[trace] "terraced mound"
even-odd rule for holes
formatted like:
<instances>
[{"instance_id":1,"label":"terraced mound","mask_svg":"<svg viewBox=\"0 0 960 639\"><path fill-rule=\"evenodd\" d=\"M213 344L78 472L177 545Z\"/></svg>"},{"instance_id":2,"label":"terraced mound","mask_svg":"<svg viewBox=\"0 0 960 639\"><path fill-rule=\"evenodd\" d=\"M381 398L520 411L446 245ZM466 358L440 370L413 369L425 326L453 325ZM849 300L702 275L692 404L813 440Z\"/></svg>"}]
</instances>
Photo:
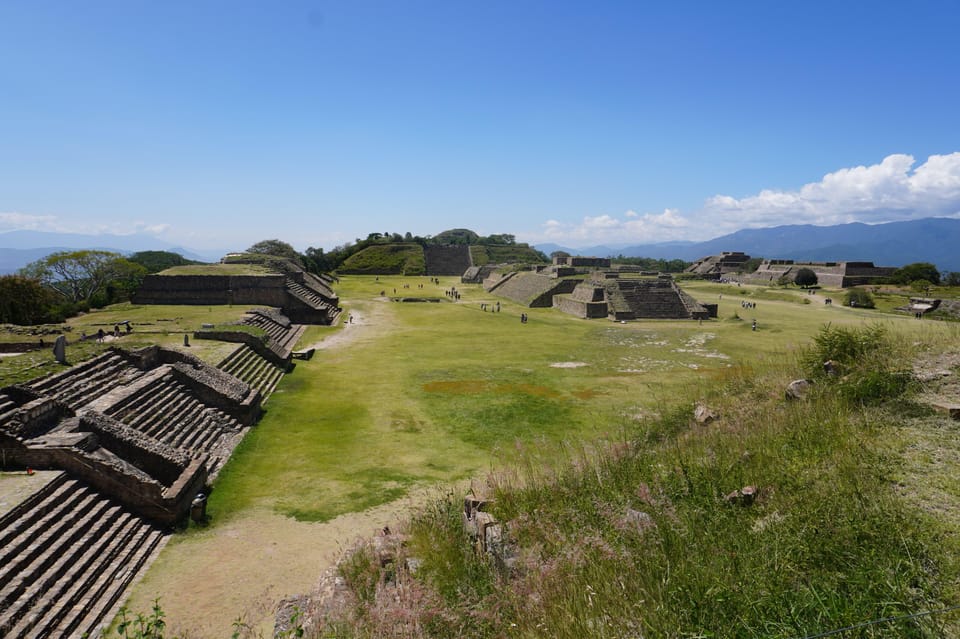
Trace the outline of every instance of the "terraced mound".
<instances>
[{"instance_id":1,"label":"terraced mound","mask_svg":"<svg viewBox=\"0 0 960 639\"><path fill-rule=\"evenodd\" d=\"M525 306L533 308L538 307L550 307L553 303L553 295L571 294L580 280L574 279L559 279L532 272L518 272L495 281L489 279L484 281L484 287L488 290Z\"/></svg>"}]
</instances>

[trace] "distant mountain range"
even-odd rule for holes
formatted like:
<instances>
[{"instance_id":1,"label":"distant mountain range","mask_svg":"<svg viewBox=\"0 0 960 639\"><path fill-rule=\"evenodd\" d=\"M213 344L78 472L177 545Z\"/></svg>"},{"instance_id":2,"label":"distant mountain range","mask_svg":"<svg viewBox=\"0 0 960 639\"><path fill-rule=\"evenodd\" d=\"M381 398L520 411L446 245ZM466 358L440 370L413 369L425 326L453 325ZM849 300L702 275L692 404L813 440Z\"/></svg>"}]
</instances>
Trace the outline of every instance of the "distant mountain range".
<instances>
[{"instance_id":1,"label":"distant mountain range","mask_svg":"<svg viewBox=\"0 0 960 639\"><path fill-rule=\"evenodd\" d=\"M755 257L818 261L870 261L879 266L900 266L914 262L932 262L942 271L960 271L960 218L926 218L917 220L873 225L854 223L831 226L793 225L756 229L746 229L703 242L667 242L637 245L606 245L572 248L546 243L534 247L546 254L559 250L575 255L645 257L691 261L725 251L741 251ZM102 249L126 254L146 250L164 250L178 253L189 259L207 262L217 261L227 250L207 251L181 248L148 235L97 235L24 231L0 232L0 274L12 273L29 263L56 251L72 249Z\"/></svg>"},{"instance_id":2,"label":"distant mountain range","mask_svg":"<svg viewBox=\"0 0 960 639\"><path fill-rule=\"evenodd\" d=\"M155 250L168 251L177 253L188 259L206 262L218 261L226 251L206 251L186 249L144 234L119 235L102 234L98 235L46 232L21 230L0 233L0 274L14 273L24 266L57 251L87 249L106 250L124 254L129 254L140 251Z\"/></svg>"},{"instance_id":3,"label":"distant mountain range","mask_svg":"<svg viewBox=\"0 0 960 639\"><path fill-rule=\"evenodd\" d=\"M960 219L944 218L925 218L917 220L873 225L854 223L831 226L791 225L757 229L746 229L703 242L672 242L627 246L596 246L574 249L552 244L538 244L535 248L547 254L559 250L575 255L642 257L691 261L725 251L740 251L755 257L816 261L870 261L879 266L899 266L915 262L931 262L942 271L960 271Z\"/></svg>"}]
</instances>

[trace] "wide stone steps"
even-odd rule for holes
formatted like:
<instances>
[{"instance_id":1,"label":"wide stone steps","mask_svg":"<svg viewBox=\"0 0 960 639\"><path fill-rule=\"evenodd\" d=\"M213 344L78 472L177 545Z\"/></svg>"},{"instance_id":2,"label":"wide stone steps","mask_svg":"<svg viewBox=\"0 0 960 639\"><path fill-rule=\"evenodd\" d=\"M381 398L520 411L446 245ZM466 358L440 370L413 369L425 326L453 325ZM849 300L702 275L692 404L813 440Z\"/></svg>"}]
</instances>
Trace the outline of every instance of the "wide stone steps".
<instances>
[{"instance_id":1,"label":"wide stone steps","mask_svg":"<svg viewBox=\"0 0 960 639\"><path fill-rule=\"evenodd\" d=\"M0 521L0 637L72 637L94 632L99 625L109 622L113 608L131 580L143 566L144 562L165 538L164 533L86 485L61 474Z\"/></svg>"},{"instance_id":2,"label":"wide stone steps","mask_svg":"<svg viewBox=\"0 0 960 639\"><path fill-rule=\"evenodd\" d=\"M222 447L225 440L230 440L243 430L243 426L236 419L217 409L208 406L190 392L188 388L170 377L165 378L143 388L133 398L129 398L118 410L111 409L110 413L114 418L156 440L182 450L194 456L214 451Z\"/></svg>"},{"instance_id":3,"label":"wide stone steps","mask_svg":"<svg viewBox=\"0 0 960 639\"><path fill-rule=\"evenodd\" d=\"M260 390L265 403L284 374L282 370L260 356L248 346L243 346L232 353L220 363L219 368L245 382L249 385Z\"/></svg>"},{"instance_id":4,"label":"wide stone steps","mask_svg":"<svg viewBox=\"0 0 960 639\"><path fill-rule=\"evenodd\" d=\"M142 371L130 365L121 357L111 352L72 369L67 374L44 378L30 385L32 389L46 395L55 395L58 400L74 409L79 409L120 382L118 378L122 375L124 384L142 375Z\"/></svg>"}]
</instances>

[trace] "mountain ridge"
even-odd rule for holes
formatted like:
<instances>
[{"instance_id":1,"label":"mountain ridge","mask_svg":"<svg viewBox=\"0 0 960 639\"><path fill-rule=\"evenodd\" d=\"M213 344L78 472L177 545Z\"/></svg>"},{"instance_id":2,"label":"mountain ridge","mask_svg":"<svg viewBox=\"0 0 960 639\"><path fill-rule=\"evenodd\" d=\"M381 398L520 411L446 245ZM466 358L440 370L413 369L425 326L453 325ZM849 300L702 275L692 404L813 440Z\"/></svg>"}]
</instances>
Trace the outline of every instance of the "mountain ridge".
<instances>
[{"instance_id":1,"label":"mountain ridge","mask_svg":"<svg viewBox=\"0 0 960 639\"><path fill-rule=\"evenodd\" d=\"M565 250L573 254L588 254L600 257L615 256L694 260L725 251L741 251L755 257L816 261L870 261L879 266L899 266L915 262L931 262L943 271L960 271L960 218L923 218L914 220L871 225L858 222L829 226L803 225L786 225L756 229L746 229L701 242L670 242L633 245L608 253L598 253L594 249L604 247L589 247L582 249L570 249L548 244L535 247L549 254L554 250Z\"/></svg>"}]
</instances>

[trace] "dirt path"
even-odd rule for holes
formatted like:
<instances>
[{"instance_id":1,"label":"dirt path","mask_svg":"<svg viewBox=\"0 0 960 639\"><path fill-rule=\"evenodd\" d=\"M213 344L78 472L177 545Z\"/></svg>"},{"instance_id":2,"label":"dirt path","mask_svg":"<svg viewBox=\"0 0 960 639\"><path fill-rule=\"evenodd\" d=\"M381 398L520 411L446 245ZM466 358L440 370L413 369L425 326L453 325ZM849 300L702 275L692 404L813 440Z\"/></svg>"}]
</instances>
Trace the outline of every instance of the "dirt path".
<instances>
[{"instance_id":1,"label":"dirt path","mask_svg":"<svg viewBox=\"0 0 960 639\"><path fill-rule=\"evenodd\" d=\"M389 331L390 319L392 315L387 298L378 298L372 301L359 302L351 304L348 310L341 315L342 329L315 343L308 346L303 349L331 350L343 348L352 343L364 340L372 340L382 336Z\"/></svg>"},{"instance_id":2,"label":"dirt path","mask_svg":"<svg viewBox=\"0 0 960 639\"><path fill-rule=\"evenodd\" d=\"M402 499L361 512L344 514L327 523L303 523L265 509L251 511L211 529L175 538L166 548L127 602L130 611L147 612L158 596L166 614L171 636L188 636L192 639L219 639L230 636L235 620L241 619L264 637L272 637L275 609L280 599L312 590L322 572L333 565L340 554L360 537L372 536L386 525L395 528L412 506L430 497L435 490L421 487Z\"/></svg>"},{"instance_id":3,"label":"dirt path","mask_svg":"<svg viewBox=\"0 0 960 639\"><path fill-rule=\"evenodd\" d=\"M327 523L305 523L278 514L268 509L256 509L241 513L227 522L205 530L175 537L134 590L126 605L133 612L148 612L158 597L166 614L171 636L188 636L192 639L218 639L230 636L235 621L242 618L264 637L272 636L274 612L279 601L285 597L310 591L323 571L334 565L336 558L358 538L372 535L386 525L395 527L412 505L429 498L434 489L422 486L399 500L360 512L344 514ZM318 350L338 350L361 342L377 340L389 332L391 313L390 303L384 300L354 302L341 317L344 326L321 341L309 346Z\"/></svg>"}]
</instances>

